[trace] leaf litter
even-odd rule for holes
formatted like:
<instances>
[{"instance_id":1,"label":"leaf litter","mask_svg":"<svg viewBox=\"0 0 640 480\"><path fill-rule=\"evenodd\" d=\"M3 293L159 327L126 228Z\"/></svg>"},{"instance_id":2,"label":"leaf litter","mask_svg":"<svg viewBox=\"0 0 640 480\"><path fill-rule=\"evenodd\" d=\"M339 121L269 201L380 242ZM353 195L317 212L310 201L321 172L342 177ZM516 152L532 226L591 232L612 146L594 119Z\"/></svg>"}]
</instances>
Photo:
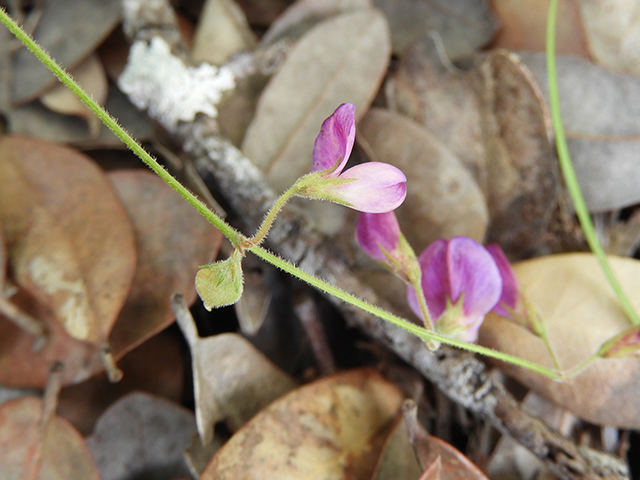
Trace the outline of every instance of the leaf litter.
<instances>
[{"instance_id":1,"label":"leaf litter","mask_svg":"<svg viewBox=\"0 0 640 480\"><path fill-rule=\"evenodd\" d=\"M0 141L0 279L6 300L44 326L46 340L33 351L35 336L0 317L0 385L16 388L45 387L52 362L63 361L62 384L68 385L58 411L89 433L102 478L128 478L138 473L170 468L173 475L202 474L201 478L283 478L284 468L297 477L310 468L319 475L334 472L337 478L438 478L467 476L468 460L397 413L406 394L372 370L360 369L321 378L312 358L294 359L306 341L300 328L274 334L274 325L292 326L277 316L294 309L288 288L276 274L257 280L244 294L257 296L240 311L247 332L270 355L283 346L292 349L286 374L234 330L239 327L224 308L208 315L194 307L195 322L185 329L193 370L183 375L175 328L158 337L173 321L169 296L180 292L188 305L196 298L193 280L198 267L214 260L222 237L153 176L143 171L102 172L77 151L25 137L5 136ZM535 2L440 2L298 1L282 12L283 2L206 2L235 34L208 38L213 20L189 0L180 2L183 31L196 31L193 50L199 58L222 65L230 55L245 49L263 48L284 41L294 45L275 74L250 76L220 109L222 127L280 191L310 169L313 140L323 119L341 102L355 102L359 125L355 161L383 161L401 166L409 178L409 197L398 217L416 251L438 238L462 235L500 243L514 260L557 251L584 248L570 215L557 168L546 100L546 79L541 56L495 49L540 50L546 6ZM584 59L559 57L560 96L572 153L590 208L614 220L602 227L614 244L614 226L629 229L618 250L633 253L640 234L632 221L638 197L634 165L638 128L634 98L637 88L634 24L622 21L636 7L622 0L587 5L569 0L562 2L559 49ZM565 253L515 265L519 279L548 320L562 365L573 365L626 325L591 257L570 257ZM568 383L552 383L513 367L499 367L555 404L592 423L638 428L634 408L637 360L599 360ZM114 138L103 127L98 138L86 125L85 114L63 90L44 94L55 82L22 50L14 63L14 102L23 106L9 109L10 131L96 148L114 148ZM121 19L115 2L51 2L32 16L43 14L34 35L71 70L88 60ZM396 362L369 341L352 339L332 310L318 306L320 322L340 369L374 363L386 367ZM493 316L483 328L483 343L546 362L549 350L526 331ZM352 253L355 216L320 206L304 209ZM149 139L160 133L111 85L107 103L140 138ZM97 66L116 79L129 46L115 41L102 45ZM405 285L375 270L363 270L373 286L402 309ZM103 373L106 344L133 380L119 391L111 390ZM88 479L96 475L81 436L66 423L64 453L85 458ZM8 423L21 417L17 405L29 405L32 425L42 409L42 401L30 397L4 402ZM168 443L165 430L143 438L127 432L136 421L151 433L157 424L179 426L179 442ZM195 383L194 413L177 405L192 402L179 391ZM432 404L423 396L418 405L437 416L452 408ZM137 394L121 398L137 385L171 400ZM85 410L73 406L90 397L105 397ZM59 43L55 32L62 30L75 42ZM57 262L32 264L44 252ZM88 307L68 313L82 297ZM37 426L27 426L22 433L37 436ZM97 417L119 397L117 402L93 427ZM278 451L296 462L276 461ZM467 448L473 459L489 455ZM632 291L632 273L622 275ZM132 368L148 362L158 369ZM149 462L132 460L141 451ZM427 444L435 452L427 463ZM350 345L349 355L335 347ZM202 438L191 441L197 426ZM181 454L191 442L186 461ZM584 342L572 341L578 331Z\"/></svg>"}]
</instances>

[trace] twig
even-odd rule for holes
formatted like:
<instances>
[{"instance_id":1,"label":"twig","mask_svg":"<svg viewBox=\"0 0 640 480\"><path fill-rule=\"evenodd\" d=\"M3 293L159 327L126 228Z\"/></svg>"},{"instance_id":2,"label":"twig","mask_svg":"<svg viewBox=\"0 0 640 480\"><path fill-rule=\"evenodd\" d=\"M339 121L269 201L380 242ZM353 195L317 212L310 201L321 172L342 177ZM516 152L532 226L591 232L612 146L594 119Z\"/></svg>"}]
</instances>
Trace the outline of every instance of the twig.
<instances>
[{"instance_id":1,"label":"twig","mask_svg":"<svg viewBox=\"0 0 640 480\"><path fill-rule=\"evenodd\" d=\"M535 454L552 470L567 479L613 479L628 478L629 474L625 462L618 458L578 444L553 431L544 423L523 410L518 402L498 384L488 377L484 365L470 354L444 345L435 353L430 353L420 339L407 332L347 305L339 305L352 324L356 325L401 357L438 386L446 395L476 414L485 418L501 431L509 434ZM263 215L276 199L275 193L267 185L261 172L226 139L221 136L215 119L200 114L194 121L165 126L172 134L183 142L185 151L193 157L196 167L203 176L213 178L231 206L242 218L249 228L254 229L260 225ZM339 287L383 308L390 307L351 273L335 243L306 228L305 220L292 212L286 210L281 213L267 241L270 247L308 272L321 277ZM171 51L180 55L184 50L175 40L176 25L169 26L166 21L170 9L168 3L153 0L155 6L163 3L165 11L153 13L153 8L124 9L126 29L135 42L148 42L151 38L162 39L171 47ZM146 0L123 0L128 4L144 4ZM163 19L162 28L155 28L158 23L155 14ZM150 11L151 15L146 18L140 15Z\"/></svg>"}]
</instances>

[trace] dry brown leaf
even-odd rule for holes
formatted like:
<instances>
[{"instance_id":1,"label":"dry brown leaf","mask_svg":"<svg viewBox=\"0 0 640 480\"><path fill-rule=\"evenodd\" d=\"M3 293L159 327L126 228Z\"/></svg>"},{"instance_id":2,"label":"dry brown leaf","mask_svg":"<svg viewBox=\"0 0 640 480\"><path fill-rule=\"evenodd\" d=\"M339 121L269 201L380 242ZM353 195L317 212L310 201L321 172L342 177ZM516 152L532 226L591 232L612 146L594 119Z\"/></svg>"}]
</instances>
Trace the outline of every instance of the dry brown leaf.
<instances>
[{"instance_id":1,"label":"dry brown leaf","mask_svg":"<svg viewBox=\"0 0 640 480\"><path fill-rule=\"evenodd\" d=\"M123 304L132 281L135 265L135 244L131 223L124 208L101 170L87 156L57 144L24 137L11 136L0 139L0 214L9 247L10 263L15 282L30 293L40 302L50 307L72 337L97 344L105 342Z\"/></svg>"},{"instance_id":2,"label":"dry brown leaf","mask_svg":"<svg viewBox=\"0 0 640 480\"><path fill-rule=\"evenodd\" d=\"M7 270L7 261L8 263L6 245L2 226L2 222L0 222L0 295L3 295L4 291L4 284L6 276Z\"/></svg>"},{"instance_id":3,"label":"dry brown leaf","mask_svg":"<svg viewBox=\"0 0 640 480\"><path fill-rule=\"evenodd\" d=\"M134 227L138 254L135 276L128 296L109 338L115 357L120 356L173 323L175 317L171 310L170 297L173 293L181 293L189 305L196 299L194 279L199 266L211 262L216 255L222 241L222 234L215 228L157 176L147 170L121 170L108 173L108 177L129 214Z\"/></svg>"},{"instance_id":4,"label":"dry brown leaf","mask_svg":"<svg viewBox=\"0 0 640 480\"><path fill-rule=\"evenodd\" d=\"M514 264L514 270L524 294L538 307L547 324L549 338L563 369L570 369L597 351L604 342L630 325L594 255L585 252L547 256ZM577 376L565 382L558 382L526 369L507 364L501 364L502 369L539 394L592 423L625 428L638 428L640 424L640 411L637 407L637 399L640 394L640 359L599 359ZM490 313L481 328L479 342L483 345L553 368L547 348L539 338L501 317ZM612 268L637 312L640 308L640 260L619 257L608 257Z\"/></svg>"},{"instance_id":5,"label":"dry brown leaf","mask_svg":"<svg viewBox=\"0 0 640 480\"><path fill-rule=\"evenodd\" d=\"M402 395L395 385L388 382L372 369L360 369L328 377L300 388L273 403L237 432L218 452L203 474L201 480L237 480L270 478L289 479L327 479L368 478L372 475L376 460L402 401Z\"/></svg>"},{"instance_id":6,"label":"dry brown leaf","mask_svg":"<svg viewBox=\"0 0 640 480\"><path fill-rule=\"evenodd\" d=\"M43 415L43 401L33 397L22 397L5 402L0 407L0 462L3 480L66 480L74 478L90 480L101 480L92 456L82 436L73 428L69 422L55 415L51 418L44 431L41 422Z\"/></svg>"},{"instance_id":7,"label":"dry brown leaf","mask_svg":"<svg viewBox=\"0 0 640 480\"><path fill-rule=\"evenodd\" d=\"M41 101L46 107L55 112L67 115L75 115L84 119L88 123L90 136L94 138L98 136L103 122L65 85L59 84L40 98ZM98 104L102 105L106 102L108 91L108 84L105 71L100 60L96 54L92 54L78 66L70 72L81 86Z\"/></svg>"},{"instance_id":8,"label":"dry brown leaf","mask_svg":"<svg viewBox=\"0 0 640 480\"><path fill-rule=\"evenodd\" d=\"M384 446L376 467L375 473L371 478L374 480L415 480L420 477L423 470L420 465L410 441L406 423L402 414L398 414L395 423L389 436Z\"/></svg>"},{"instance_id":9,"label":"dry brown leaf","mask_svg":"<svg viewBox=\"0 0 640 480\"><path fill-rule=\"evenodd\" d=\"M268 30L261 39L261 45L268 45L284 38L293 39L298 39L307 31L318 23L336 15L362 9L369 9L373 7L372 0L298 0L283 12L270 26Z\"/></svg>"},{"instance_id":10,"label":"dry brown leaf","mask_svg":"<svg viewBox=\"0 0 640 480\"><path fill-rule=\"evenodd\" d=\"M46 341L40 350L34 351L33 347L35 337L21 329L0 315L0 383L5 386L19 388L42 388L46 385L50 366L55 361L61 361L65 366L61 382L65 385L81 382L104 367L103 366L97 347L89 343L80 341L70 336L53 313L23 291L20 291L10 299L17 307L45 324L47 335Z\"/></svg>"},{"instance_id":11,"label":"dry brown leaf","mask_svg":"<svg viewBox=\"0 0 640 480\"><path fill-rule=\"evenodd\" d=\"M72 69L92 53L117 25L121 19L121 3L117 0L47 0L42 16L34 33L35 40L62 65ZM14 61L13 102L20 105L36 98L49 88L57 84L59 80L28 50L24 48L18 51Z\"/></svg>"},{"instance_id":12,"label":"dry brown leaf","mask_svg":"<svg viewBox=\"0 0 640 480\"><path fill-rule=\"evenodd\" d=\"M197 425L204 446L213 441L215 424L221 421L227 421L232 430L238 429L269 403L295 388L296 381L277 367L248 341L236 334L222 334L204 338L199 337L193 320L183 304L177 303L173 308L179 308L176 312L177 320L190 346L191 351Z\"/></svg>"},{"instance_id":13,"label":"dry brown leaf","mask_svg":"<svg viewBox=\"0 0 640 480\"><path fill-rule=\"evenodd\" d=\"M404 418L407 432L421 466L425 471L419 480L488 480L478 467L457 449L448 443L434 436L430 435L424 427L417 421L417 408L414 402L406 401L403 407Z\"/></svg>"},{"instance_id":14,"label":"dry brown leaf","mask_svg":"<svg viewBox=\"0 0 640 480\"><path fill-rule=\"evenodd\" d=\"M192 412L179 405L170 402L162 398L143 393L132 393L112 405L99 419L93 434L86 439L96 461L102 480L122 480L134 478L145 478L152 473L162 472L162 478L171 478L188 475L188 469L182 457L183 450L189 446L191 436L195 433L195 423Z\"/></svg>"},{"instance_id":15,"label":"dry brown leaf","mask_svg":"<svg viewBox=\"0 0 640 480\"><path fill-rule=\"evenodd\" d=\"M112 383L104 372L79 384L66 387L61 390L57 411L59 415L70 421L84 436L92 433L96 421L110 405L120 398L134 391L142 391L156 395L177 403L182 400L184 392L185 361L182 345L177 338L169 333L161 332L127 354L117 363L124 375L119 383Z\"/></svg>"},{"instance_id":16,"label":"dry brown leaf","mask_svg":"<svg viewBox=\"0 0 640 480\"><path fill-rule=\"evenodd\" d=\"M585 32L591 52L596 62L607 68L640 75L640 51L638 47L640 43L640 4L634 0L582 0L578 3L583 22Z\"/></svg>"},{"instance_id":17,"label":"dry brown leaf","mask_svg":"<svg viewBox=\"0 0 640 480\"><path fill-rule=\"evenodd\" d=\"M588 208L593 211L614 210L640 202L640 171L637 167L637 159L640 154L640 78L634 75L617 73L581 59L568 56L558 56L557 61L558 89L563 120L573 164ZM521 57L527 66L533 71L545 94L548 90L545 58L543 54L522 53Z\"/></svg>"},{"instance_id":18,"label":"dry brown leaf","mask_svg":"<svg viewBox=\"0 0 640 480\"><path fill-rule=\"evenodd\" d=\"M191 56L194 61L199 62L204 61L218 65L222 64L233 54L243 50L250 50L254 48L257 41L247 22L245 15L233 0L207 0L204 5L199 20L191 48Z\"/></svg>"},{"instance_id":19,"label":"dry brown leaf","mask_svg":"<svg viewBox=\"0 0 640 480\"><path fill-rule=\"evenodd\" d=\"M385 13L390 25L394 53L400 55L411 42L422 36L433 34L438 35L444 51L441 53L449 59L454 60L469 55L489 43L498 26L496 19L488 7L488 2L472 0L374 0L374 5Z\"/></svg>"},{"instance_id":20,"label":"dry brown leaf","mask_svg":"<svg viewBox=\"0 0 640 480\"><path fill-rule=\"evenodd\" d=\"M485 200L473 177L454 154L434 136L417 124L393 112L379 109L371 109L358 126L359 135L368 143L377 161L389 163L401 169L408 178L406 202L396 211L403 232L415 250L419 252L436 239L463 235L481 241L485 234L488 218Z\"/></svg>"},{"instance_id":21,"label":"dry brown leaf","mask_svg":"<svg viewBox=\"0 0 640 480\"><path fill-rule=\"evenodd\" d=\"M508 50L519 50L545 52L546 32L549 0L491 0L492 7L500 22L500 26L493 43L493 47L504 48ZM582 4L587 2L572 0L561 0L558 4L556 31L556 54L572 55L590 58L589 50L581 16Z\"/></svg>"},{"instance_id":22,"label":"dry brown leaf","mask_svg":"<svg viewBox=\"0 0 640 480\"><path fill-rule=\"evenodd\" d=\"M388 64L390 51L389 33L384 16L375 10L362 10L341 15L321 23L308 32L293 49L284 64L267 86L259 102L255 116L246 133L242 147L243 153L265 172L271 185L278 190L285 190L300 176L311 171L313 143L322 123L340 103L351 102L356 105L356 115L360 118L366 111L377 91Z\"/></svg>"},{"instance_id":23,"label":"dry brown leaf","mask_svg":"<svg viewBox=\"0 0 640 480\"><path fill-rule=\"evenodd\" d=\"M552 216L561 197L558 168L550 141L550 120L544 98L533 76L517 57L504 51L493 51L468 72L453 72L443 64L437 53L437 48L432 39L424 39L411 45L401 59L391 85L393 105L399 111L421 123L454 152L474 175L487 199L491 225L489 229L490 241L497 242L512 256L522 258L538 248L542 237L547 234Z\"/></svg>"}]
</instances>

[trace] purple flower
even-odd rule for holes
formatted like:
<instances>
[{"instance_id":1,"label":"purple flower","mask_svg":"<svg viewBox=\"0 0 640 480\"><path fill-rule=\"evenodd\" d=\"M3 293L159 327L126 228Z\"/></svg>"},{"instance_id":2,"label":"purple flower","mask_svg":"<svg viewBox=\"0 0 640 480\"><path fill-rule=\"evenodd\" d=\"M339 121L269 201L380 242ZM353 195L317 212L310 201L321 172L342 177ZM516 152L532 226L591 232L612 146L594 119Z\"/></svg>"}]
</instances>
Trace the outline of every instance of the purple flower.
<instances>
[{"instance_id":1,"label":"purple flower","mask_svg":"<svg viewBox=\"0 0 640 480\"><path fill-rule=\"evenodd\" d=\"M356 240L363 250L372 258L384 264L406 282L419 278L419 269L414 252L402 234L394 212L378 213L363 213L359 216L356 227Z\"/></svg>"},{"instance_id":2,"label":"purple flower","mask_svg":"<svg viewBox=\"0 0 640 480\"><path fill-rule=\"evenodd\" d=\"M475 241L465 237L455 237L448 241L439 240L431 244L418 258L422 274L422 288L429 312L436 322L436 331L463 341L472 342L476 340L479 328L486 314L493 308L500 298L502 290L502 280L496 263L484 247ZM413 287L408 288L408 301L413 311L422 318L416 293Z\"/></svg>"},{"instance_id":3,"label":"purple flower","mask_svg":"<svg viewBox=\"0 0 640 480\"><path fill-rule=\"evenodd\" d=\"M355 166L343 172L354 145L355 135L355 108L353 104L347 103L339 106L332 115L325 120L314 145L313 156L313 172L318 174L300 188L299 194L306 197L326 199L368 213L383 213L396 209L406 198L406 177L400 170L391 165L378 162L371 162Z\"/></svg>"},{"instance_id":4,"label":"purple flower","mask_svg":"<svg viewBox=\"0 0 640 480\"><path fill-rule=\"evenodd\" d=\"M531 303L527 301L522 292L515 274L506 256L500 247L496 244L491 244L485 247L494 260L499 270L502 281L502 293L500 299L493 309L496 314L510 319L516 322L538 336L546 335L546 328L537 310Z\"/></svg>"},{"instance_id":5,"label":"purple flower","mask_svg":"<svg viewBox=\"0 0 640 480\"><path fill-rule=\"evenodd\" d=\"M397 219L393 212L388 212L384 213L360 213L356 227L356 238L359 245L371 258L387 264L389 257L397 257L400 244L400 237L401 233Z\"/></svg>"}]
</instances>

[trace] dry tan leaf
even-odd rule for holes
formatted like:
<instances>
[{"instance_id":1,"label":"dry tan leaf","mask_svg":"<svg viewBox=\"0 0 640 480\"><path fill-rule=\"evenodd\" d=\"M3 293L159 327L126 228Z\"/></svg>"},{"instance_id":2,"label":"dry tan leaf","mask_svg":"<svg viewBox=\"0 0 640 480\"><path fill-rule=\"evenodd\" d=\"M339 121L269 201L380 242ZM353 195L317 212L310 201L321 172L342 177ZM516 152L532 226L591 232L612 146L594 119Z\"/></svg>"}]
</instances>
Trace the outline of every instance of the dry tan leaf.
<instances>
[{"instance_id":1,"label":"dry tan leaf","mask_svg":"<svg viewBox=\"0 0 640 480\"><path fill-rule=\"evenodd\" d=\"M371 369L362 369L331 376L300 388L270 405L233 436L216 455L203 474L201 480L237 480L270 478L289 479L325 479L370 478L383 443L389 432L392 421L402 402L402 393L395 387Z\"/></svg>"},{"instance_id":2,"label":"dry tan leaf","mask_svg":"<svg viewBox=\"0 0 640 480\"><path fill-rule=\"evenodd\" d=\"M595 352L605 341L629 327L629 323L594 255L585 252L547 256L514 264L514 270L524 294L538 307L547 324L549 338L563 369L574 367ZM508 364L501 364L502 369L539 394L592 423L627 428L638 428L640 424L640 411L637 407L637 399L640 394L640 359L609 359L596 361L577 376L565 382L558 382L531 371ZM502 318L490 313L481 329L478 343L553 368L547 348L538 337ZM610 264L636 310L640 310L640 283L640 261L628 258L609 257Z\"/></svg>"},{"instance_id":3,"label":"dry tan leaf","mask_svg":"<svg viewBox=\"0 0 640 480\"><path fill-rule=\"evenodd\" d=\"M434 436L430 435L424 427L417 421L417 407L413 401L406 401L403 407L404 418L407 432L414 450L424 471L419 480L488 480L478 467L457 449L448 443Z\"/></svg>"},{"instance_id":4,"label":"dry tan leaf","mask_svg":"<svg viewBox=\"0 0 640 480\"><path fill-rule=\"evenodd\" d=\"M488 2L471 0L374 0L374 5L385 13L390 25L394 53L400 55L411 42L420 37L431 34L435 34L440 38L444 52L447 58L453 60L469 55L489 43L497 29L498 23L489 8Z\"/></svg>"},{"instance_id":5,"label":"dry tan leaf","mask_svg":"<svg viewBox=\"0 0 640 480\"><path fill-rule=\"evenodd\" d=\"M90 136L94 138L98 136L103 122L65 85L60 84L42 96L40 100L46 107L55 112L67 115L75 115L84 119L88 123ZM108 91L108 84L105 71L98 56L93 53L77 67L70 72L86 92L91 95L98 104L102 105L106 102Z\"/></svg>"},{"instance_id":6,"label":"dry tan leaf","mask_svg":"<svg viewBox=\"0 0 640 480\"><path fill-rule=\"evenodd\" d=\"M402 170L409 179L407 186L408 192L406 202L396 211L403 232L415 250L419 252L436 239L463 235L481 241L486 231L488 216L485 200L478 186L470 173L452 153L434 136L417 124L395 113L379 109L371 109L359 125L358 133L370 146L376 160L394 165Z\"/></svg>"},{"instance_id":7,"label":"dry tan leaf","mask_svg":"<svg viewBox=\"0 0 640 480\"><path fill-rule=\"evenodd\" d=\"M318 23L336 15L362 9L370 9L373 5L372 0L299 0L294 3L270 25L269 29L261 39L261 45L268 45L284 38L294 39L298 39L307 31Z\"/></svg>"},{"instance_id":8,"label":"dry tan leaf","mask_svg":"<svg viewBox=\"0 0 640 480\"><path fill-rule=\"evenodd\" d=\"M52 309L69 334L75 338L97 344L105 342L123 304L132 281L136 261L134 237L131 223L124 208L101 170L87 157L80 153L54 143L14 136L1 138L0 145L0 214L10 251L10 265L16 283Z\"/></svg>"},{"instance_id":9,"label":"dry tan leaf","mask_svg":"<svg viewBox=\"0 0 640 480\"><path fill-rule=\"evenodd\" d=\"M614 210L640 202L640 171L637 167L637 159L640 153L640 78L634 75L617 73L581 59L568 56L558 56L557 61L558 87L563 120L573 164L588 208L593 211ZM543 54L522 53L521 57L526 65L533 71L546 96L548 89L545 58Z\"/></svg>"},{"instance_id":10,"label":"dry tan leaf","mask_svg":"<svg viewBox=\"0 0 640 480\"><path fill-rule=\"evenodd\" d=\"M219 65L226 61L232 55L240 51L253 49L257 41L247 22L246 18L243 12L233 0L207 0L204 5L199 20L191 48L191 55L194 61L198 62L203 61Z\"/></svg>"},{"instance_id":11,"label":"dry tan leaf","mask_svg":"<svg viewBox=\"0 0 640 480\"><path fill-rule=\"evenodd\" d=\"M357 116L361 117L369 106L387 69L390 51L389 34L384 16L375 10L362 10L332 18L318 25L306 34L293 49L281 69L272 79L266 88L259 102L256 114L246 133L242 147L244 153L266 172L269 181L278 191L288 188L297 178L311 170L313 144L322 123L340 103L349 102L355 103Z\"/></svg>"},{"instance_id":12,"label":"dry tan leaf","mask_svg":"<svg viewBox=\"0 0 640 480\"><path fill-rule=\"evenodd\" d=\"M622 72L640 74L640 4L634 0L583 0L578 2L589 47L594 58L602 66Z\"/></svg>"},{"instance_id":13,"label":"dry tan leaf","mask_svg":"<svg viewBox=\"0 0 640 480\"><path fill-rule=\"evenodd\" d=\"M414 480L420 477L423 470L418 461L410 441L406 423L401 413L396 417L396 421L386 442L377 464L375 473L372 477L373 480Z\"/></svg>"},{"instance_id":14,"label":"dry tan leaf","mask_svg":"<svg viewBox=\"0 0 640 480\"><path fill-rule=\"evenodd\" d=\"M45 324L47 333L47 340L39 350L33 351L34 336L17 327L14 323L0 316L0 383L5 386L20 388L45 388L51 364L56 361L62 362L65 366L61 382L65 385L81 382L101 369L103 365L95 345L75 339L66 332L63 326L53 313L24 291L20 291L10 300L29 315Z\"/></svg>"},{"instance_id":15,"label":"dry tan leaf","mask_svg":"<svg viewBox=\"0 0 640 480\"><path fill-rule=\"evenodd\" d=\"M90 55L118 24L121 19L121 3L117 0L50 0L46 2L42 16L34 33L35 40L61 64L68 68L73 68ZM46 89L55 85L59 82L44 65L28 49L20 49L17 53L14 63L13 96L14 103L21 104L33 100L42 94Z\"/></svg>"},{"instance_id":16,"label":"dry tan leaf","mask_svg":"<svg viewBox=\"0 0 640 480\"><path fill-rule=\"evenodd\" d=\"M550 141L550 120L544 98L532 74L515 55L499 50L491 53L468 72L453 72L442 63L433 39L423 39L409 47L401 59L391 85L393 103L396 109L421 123L457 155L463 163L474 175L487 200L491 224L489 229L490 241L499 242L510 255L520 258L528 255L540 245L542 239L548 232L551 219L561 197L558 167Z\"/></svg>"},{"instance_id":17,"label":"dry tan leaf","mask_svg":"<svg viewBox=\"0 0 640 480\"><path fill-rule=\"evenodd\" d=\"M192 348L196 410L196 414L203 443L207 444L212 441L215 423L226 420L234 431L238 429L269 403L295 388L296 382L273 364L244 338L236 334L222 334L198 340Z\"/></svg>"},{"instance_id":18,"label":"dry tan leaf","mask_svg":"<svg viewBox=\"0 0 640 480\"><path fill-rule=\"evenodd\" d=\"M108 173L108 177L125 207L134 226L138 255L135 275L131 290L109 337L114 356L119 357L173 323L175 317L171 310L170 297L173 293L180 292L190 306L196 299L194 279L199 266L210 262L216 255L222 241L222 234L215 228L157 176L147 170L121 170Z\"/></svg>"},{"instance_id":19,"label":"dry tan leaf","mask_svg":"<svg viewBox=\"0 0 640 480\"><path fill-rule=\"evenodd\" d=\"M195 433L195 423L192 412L162 398L143 393L132 393L112 405L99 419L93 434L86 439L96 461L102 480L120 480L132 478L146 478L150 473L162 472L164 479L188 475L188 469L182 457L183 450L189 445L191 436Z\"/></svg>"},{"instance_id":20,"label":"dry tan leaf","mask_svg":"<svg viewBox=\"0 0 640 480\"><path fill-rule=\"evenodd\" d=\"M33 397L21 397L6 402L0 406L0 462L3 480L67 480L73 478L80 478L90 480L101 480L92 456L82 436L66 420L54 415L48 423L44 432L41 422L43 415L43 401Z\"/></svg>"},{"instance_id":21,"label":"dry tan leaf","mask_svg":"<svg viewBox=\"0 0 640 480\"><path fill-rule=\"evenodd\" d=\"M500 26L493 43L493 47L504 48L508 50L519 50L545 52L546 32L549 0L491 0L492 7L500 22ZM575 0L561 0L558 5L556 32L556 54L573 55L590 59L590 55L580 13L584 2Z\"/></svg>"}]
</instances>

